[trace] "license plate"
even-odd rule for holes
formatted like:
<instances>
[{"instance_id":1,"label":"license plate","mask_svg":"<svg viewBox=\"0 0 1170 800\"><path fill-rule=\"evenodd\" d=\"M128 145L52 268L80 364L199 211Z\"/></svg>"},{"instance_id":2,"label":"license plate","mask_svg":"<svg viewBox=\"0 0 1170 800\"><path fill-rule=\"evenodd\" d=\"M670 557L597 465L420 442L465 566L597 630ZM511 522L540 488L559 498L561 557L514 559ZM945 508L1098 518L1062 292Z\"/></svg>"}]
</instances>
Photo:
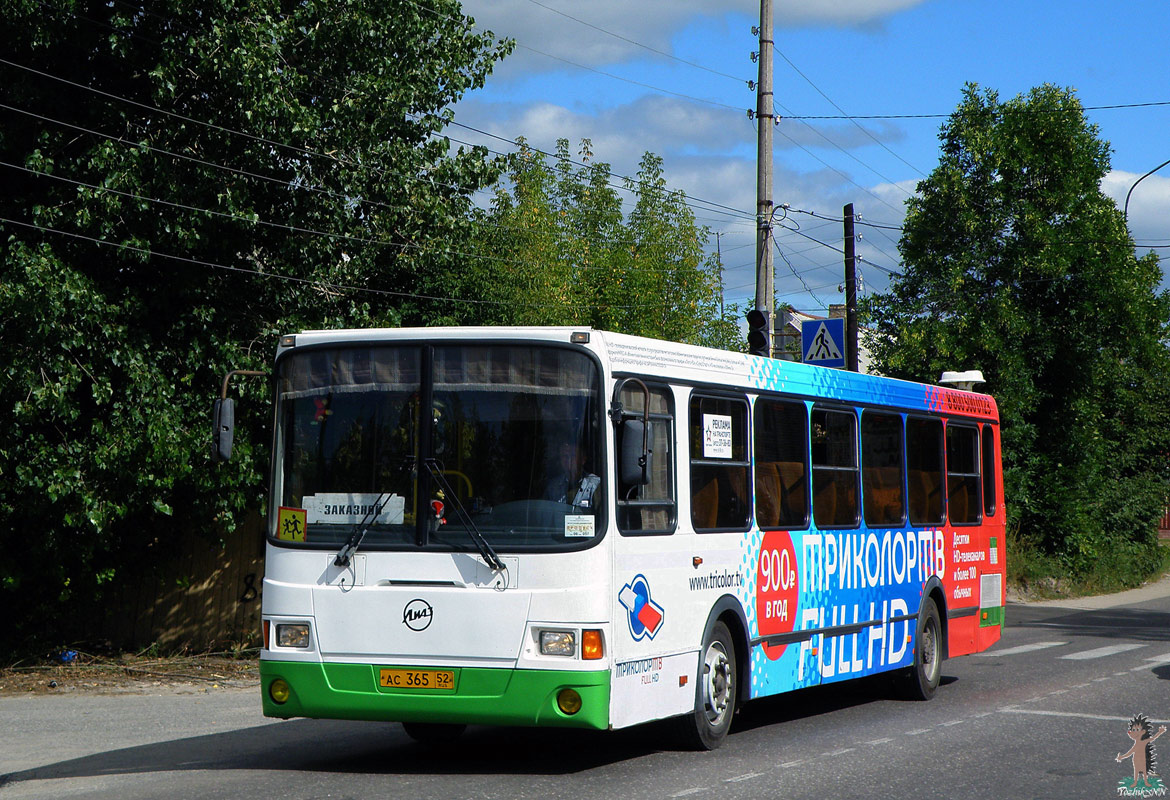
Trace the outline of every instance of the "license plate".
<instances>
[{"instance_id":1,"label":"license plate","mask_svg":"<svg viewBox=\"0 0 1170 800\"><path fill-rule=\"evenodd\" d=\"M380 685L384 688L442 691L454 691L454 672L450 670L387 669L380 669Z\"/></svg>"}]
</instances>

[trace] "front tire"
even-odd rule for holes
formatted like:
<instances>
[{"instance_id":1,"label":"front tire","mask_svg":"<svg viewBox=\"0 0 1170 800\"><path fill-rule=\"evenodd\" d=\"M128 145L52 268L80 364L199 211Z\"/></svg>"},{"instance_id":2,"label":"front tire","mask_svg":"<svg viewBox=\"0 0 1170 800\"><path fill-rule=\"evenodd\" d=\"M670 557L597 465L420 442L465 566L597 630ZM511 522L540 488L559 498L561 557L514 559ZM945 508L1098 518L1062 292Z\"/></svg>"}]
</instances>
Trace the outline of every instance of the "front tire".
<instances>
[{"instance_id":1,"label":"front tire","mask_svg":"<svg viewBox=\"0 0 1170 800\"><path fill-rule=\"evenodd\" d=\"M915 640L914 663L902 680L899 688L901 696L910 700L930 700L934 695L940 682L942 656L944 644L939 613L934 600L927 597L923 602L918 618Z\"/></svg>"},{"instance_id":2,"label":"front tire","mask_svg":"<svg viewBox=\"0 0 1170 800\"><path fill-rule=\"evenodd\" d=\"M714 750L721 745L728 732L736 707L738 686L735 647L730 631L723 622L716 622L702 649L696 692L695 711L679 719L679 730L685 745L695 750Z\"/></svg>"}]
</instances>

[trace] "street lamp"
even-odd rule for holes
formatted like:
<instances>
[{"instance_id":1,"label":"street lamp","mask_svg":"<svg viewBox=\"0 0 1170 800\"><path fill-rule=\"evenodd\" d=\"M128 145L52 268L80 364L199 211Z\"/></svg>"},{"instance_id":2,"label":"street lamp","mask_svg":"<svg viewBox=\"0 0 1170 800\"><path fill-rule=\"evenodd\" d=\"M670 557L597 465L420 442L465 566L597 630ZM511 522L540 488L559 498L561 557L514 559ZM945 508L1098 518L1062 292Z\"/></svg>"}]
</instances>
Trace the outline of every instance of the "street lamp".
<instances>
[{"instance_id":1,"label":"street lamp","mask_svg":"<svg viewBox=\"0 0 1170 800\"><path fill-rule=\"evenodd\" d=\"M1127 193L1124 205L1123 215L1128 222L1128 205L1130 197L1134 189L1140 182L1154 173L1163 167L1170 165L1170 161L1169 159L1143 175L1136 180Z\"/></svg>"}]
</instances>

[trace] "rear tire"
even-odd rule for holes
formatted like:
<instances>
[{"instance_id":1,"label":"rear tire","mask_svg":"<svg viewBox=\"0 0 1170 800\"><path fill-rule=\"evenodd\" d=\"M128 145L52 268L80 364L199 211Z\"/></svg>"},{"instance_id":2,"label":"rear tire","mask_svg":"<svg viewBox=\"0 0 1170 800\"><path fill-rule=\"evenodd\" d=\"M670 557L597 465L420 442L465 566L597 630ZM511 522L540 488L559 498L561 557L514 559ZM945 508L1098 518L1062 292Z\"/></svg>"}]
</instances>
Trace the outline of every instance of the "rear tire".
<instances>
[{"instance_id":1,"label":"rear tire","mask_svg":"<svg viewBox=\"0 0 1170 800\"><path fill-rule=\"evenodd\" d=\"M466 725L450 723L435 723L403 722L403 727L408 736L420 744L433 745L448 744L459 738L466 729Z\"/></svg>"},{"instance_id":2,"label":"rear tire","mask_svg":"<svg viewBox=\"0 0 1170 800\"><path fill-rule=\"evenodd\" d=\"M730 631L723 622L716 622L701 651L694 712L678 718L678 730L685 746L698 750L714 750L721 745L728 732L736 707L738 686L735 647Z\"/></svg>"},{"instance_id":3,"label":"rear tire","mask_svg":"<svg viewBox=\"0 0 1170 800\"><path fill-rule=\"evenodd\" d=\"M914 646L914 664L899 683L899 693L904 699L925 701L933 697L940 682L942 657L944 645L941 624L938 609L933 599L928 598L923 601L918 617Z\"/></svg>"}]
</instances>

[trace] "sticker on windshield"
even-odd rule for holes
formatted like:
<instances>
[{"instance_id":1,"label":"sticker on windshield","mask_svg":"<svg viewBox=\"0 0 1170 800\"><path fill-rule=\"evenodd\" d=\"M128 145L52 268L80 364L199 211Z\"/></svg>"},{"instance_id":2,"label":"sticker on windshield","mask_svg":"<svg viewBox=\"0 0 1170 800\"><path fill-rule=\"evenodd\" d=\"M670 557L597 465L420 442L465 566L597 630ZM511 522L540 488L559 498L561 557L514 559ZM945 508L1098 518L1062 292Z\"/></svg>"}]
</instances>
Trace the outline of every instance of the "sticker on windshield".
<instances>
[{"instance_id":1,"label":"sticker on windshield","mask_svg":"<svg viewBox=\"0 0 1170 800\"><path fill-rule=\"evenodd\" d=\"M306 510L297 508L280 506L278 510L278 515L276 533L276 538L280 540L299 542L305 542L307 538Z\"/></svg>"},{"instance_id":2,"label":"sticker on windshield","mask_svg":"<svg viewBox=\"0 0 1170 800\"><path fill-rule=\"evenodd\" d=\"M595 536L594 516L588 515L566 514L564 520L564 535L568 538L591 538Z\"/></svg>"},{"instance_id":3,"label":"sticker on windshield","mask_svg":"<svg viewBox=\"0 0 1170 800\"><path fill-rule=\"evenodd\" d=\"M405 497L396 495L386 496L374 493L317 493L303 498L308 524L359 524L366 520L373 524L400 525L404 522ZM374 504L379 504L376 512Z\"/></svg>"}]
</instances>

